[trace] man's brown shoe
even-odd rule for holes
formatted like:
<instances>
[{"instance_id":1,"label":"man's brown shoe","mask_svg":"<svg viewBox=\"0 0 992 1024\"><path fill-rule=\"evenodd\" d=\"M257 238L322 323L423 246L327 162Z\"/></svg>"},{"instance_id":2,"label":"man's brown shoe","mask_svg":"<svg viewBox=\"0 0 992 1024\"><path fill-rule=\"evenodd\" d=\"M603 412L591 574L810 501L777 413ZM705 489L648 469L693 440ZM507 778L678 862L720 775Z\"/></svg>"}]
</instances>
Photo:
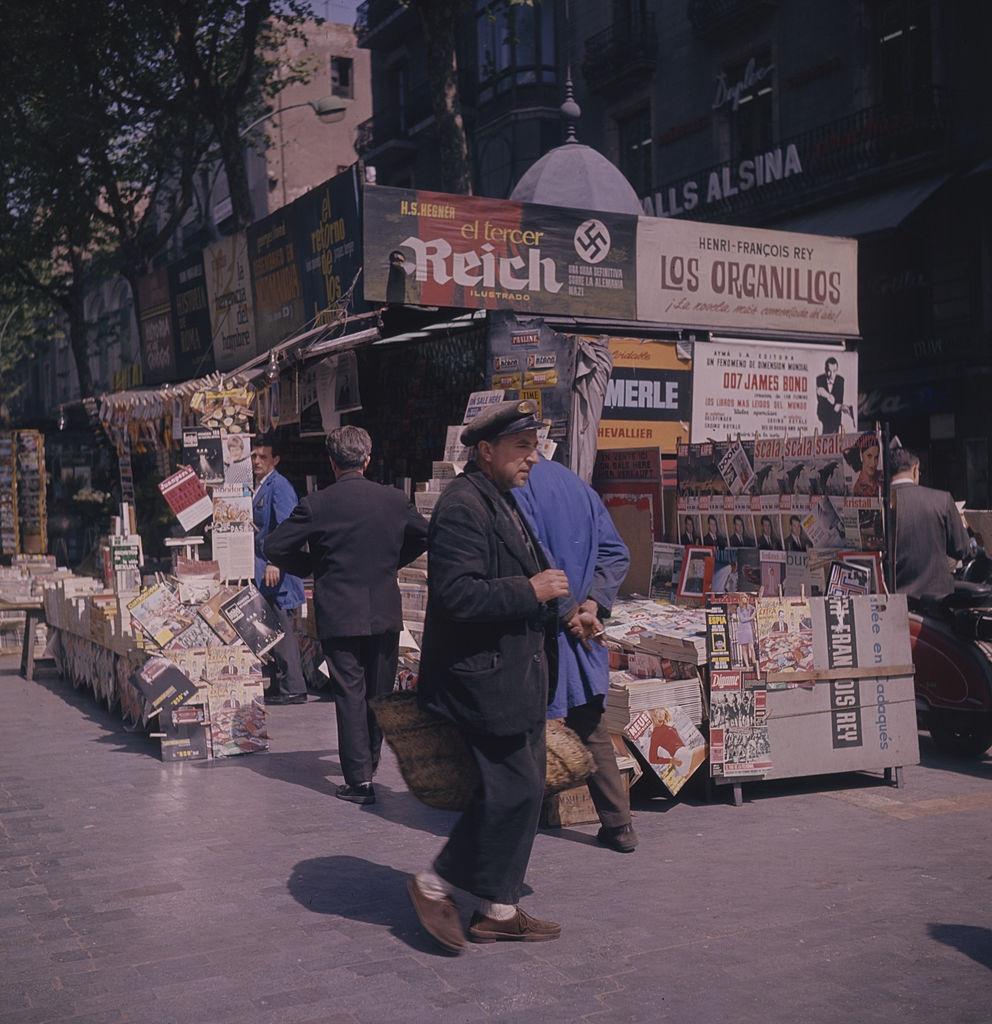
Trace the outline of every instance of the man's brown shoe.
<instances>
[{"instance_id":1,"label":"man's brown shoe","mask_svg":"<svg viewBox=\"0 0 992 1024\"><path fill-rule=\"evenodd\" d=\"M459 954L465 948L466 940L457 909L451 898L446 896L440 899L429 898L423 894L414 877L408 880L408 889L414 909L422 926L435 941L446 951L453 954Z\"/></svg>"},{"instance_id":2,"label":"man's brown shoe","mask_svg":"<svg viewBox=\"0 0 992 1024\"><path fill-rule=\"evenodd\" d=\"M473 942L482 943L501 941L547 941L559 938L561 933L560 924L531 917L517 906L515 916L507 920L497 920L484 916L478 912L473 915L469 928L469 935Z\"/></svg>"}]
</instances>

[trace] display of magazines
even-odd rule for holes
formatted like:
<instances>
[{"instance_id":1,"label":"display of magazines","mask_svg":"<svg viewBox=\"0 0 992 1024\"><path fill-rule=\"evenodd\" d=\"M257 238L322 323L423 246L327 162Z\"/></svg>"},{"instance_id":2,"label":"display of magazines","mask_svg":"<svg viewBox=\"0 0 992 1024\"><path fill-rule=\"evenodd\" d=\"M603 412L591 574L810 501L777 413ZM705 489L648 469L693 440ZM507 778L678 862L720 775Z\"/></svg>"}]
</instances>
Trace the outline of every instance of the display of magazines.
<instances>
[{"instance_id":1,"label":"display of magazines","mask_svg":"<svg viewBox=\"0 0 992 1024\"><path fill-rule=\"evenodd\" d=\"M212 505L202 482L191 467L184 466L159 484L159 489L173 513L178 519L184 530L189 531L209 517L212 512Z\"/></svg>"},{"instance_id":2,"label":"display of magazines","mask_svg":"<svg viewBox=\"0 0 992 1024\"><path fill-rule=\"evenodd\" d=\"M624 730L624 734L635 746L672 795L676 794L706 759L707 748L705 739L690 719L684 709L662 707L638 713Z\"/></svg>"},{"instance_id":3,"label":"display of magazines","mask_svg":"<svg viewBox=\"0 0 992 1024\"><path fill-rule=\"evenodd\" d=\"M278 617L269 604L252 583L221 605L221 611L228 622L250 650L259 657L276 645L284 636Z\"/></svg>"},{"instance_id":4,"label":"display of magazines","mask_svg":"<svg viewBox=\"0 0 992 1024\"><path fill-rule=\"evenodd\" d=\"M16 469L16 450L15 433L3 430L0 434L0 552L7 555L17 554L19 550L19 526Z\"/></svg>"},{"instance_id":5,"label":"display of magazines","mask_svg":"<svg viewBox=\"0 0 992 1024\"><path fill-rule=\"evenodd\" d=\"M739 601L711 605L706 611L707 655L710 672L710 729L709 738L710 770L713 777L739 778L765 775L771 769L771 753L766 722L767 691L764 679L759 673L759 650L758 603L748 595L742 595Z\"/></svg>"},{"instance_id":6,"label":"display of magazines","mask_svg":"<svg viewBox=\"0 0 992 1024\"><path fill-rule=\"evenodd\" d=\"M219 565L219 575L224 581L231 582L251 579L254 575L254 533L251 490L242 484L213 488L213 521L212 532L214 557Z\"/></svg>"},{"instance_id":7,"label":"display of magazines","mask_svg":"<svg viewBox=\"0 0 992 1024\"><path fill-rule=\"evenodd\" d=\"M799 553L814 549L883 550L881 444L876 431L781 438L680 445L678 451L678 530L668 532L681 543L729 548L754 548Z\"/></svg>"},{"instance_id":8,"label":"display of magazines","mask_svg":"<svg viewBox=\"0 0 992 1024\"><path fill-rule=\"evenodd\" d=\"M191 609L182 605L177 594L164 584L157 584L141 591L138 596L128 602L127 607L133 620L138 624L142 631L160 647L165 647L182 634L192 625L195 615Z\"/></svg>"},{"instance_id":9,"label":"display of magazines","mask_svg":"<svg viewBox=\"0 0 992 1024\"><path fill-rule=\"evenodd\" d=\"M44 435L38 430L17 430L16 435L17 448L16 465L17 487L16 503L18 513L21 551L28 553L44 553L47 546L46 481Z\"/></svg>"}]
</instances>

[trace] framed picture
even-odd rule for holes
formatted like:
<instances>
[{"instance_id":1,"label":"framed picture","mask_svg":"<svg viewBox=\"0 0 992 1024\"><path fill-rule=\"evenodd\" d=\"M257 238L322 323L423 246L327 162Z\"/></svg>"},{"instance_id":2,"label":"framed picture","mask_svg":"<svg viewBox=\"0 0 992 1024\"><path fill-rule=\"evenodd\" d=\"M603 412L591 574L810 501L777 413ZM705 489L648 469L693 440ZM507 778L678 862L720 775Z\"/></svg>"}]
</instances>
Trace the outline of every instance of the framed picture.
<instances>
[{"instance_id":1,"label":"framed picture","mask_svg":"<svg viewBox=\"0 0 992 1024\"><path fill-rule=\"evenodd\" d=\"M841 551L834 557L843 563L867 568L871 574L871 588L870 593L881 594L887 594L880 552L876 551L859 552L851 551Z\"/></svg>"},{"instance_id":2,"label":"framed picture","mask_svg":"<svg viewBox=\"0 0 992 1024\"><path fill-rule=\"evenodd\" d=\"M676 597L680 599L702 602L706 593L711 589L715 563L715 549L711 547L686 545L684 550Z\"/></svg>"}]
</instances>

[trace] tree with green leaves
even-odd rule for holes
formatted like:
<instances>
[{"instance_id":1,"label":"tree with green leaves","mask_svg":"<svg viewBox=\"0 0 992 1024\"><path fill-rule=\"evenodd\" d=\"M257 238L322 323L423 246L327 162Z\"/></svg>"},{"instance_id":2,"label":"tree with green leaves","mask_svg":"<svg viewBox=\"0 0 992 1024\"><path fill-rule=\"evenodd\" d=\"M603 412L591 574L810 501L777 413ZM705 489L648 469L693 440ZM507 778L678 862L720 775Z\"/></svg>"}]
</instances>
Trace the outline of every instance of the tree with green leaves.
<instances>
[{"instance_id":1,"label":"tree with green leaves","mask_svg":"<svg viewBox=\"0 0 992 1024\"><path fill-rule=\"evenodd\" d=\"M299 68L281 69L276 47L308 17L310 5L299 0L167 0L157 5L132 3L127 0L8 0L0 61L0 127L6 144L0 148L0 284L30 289L63 312L83 396L93 393L83 301L90 282L102 275L123 274L133 286L170 239L192 204L196 171L215 157L227 171L237 224L245 227L253 219L240 125L250 120L286 85L299 79Z\"/></svg>"}]
</instances>

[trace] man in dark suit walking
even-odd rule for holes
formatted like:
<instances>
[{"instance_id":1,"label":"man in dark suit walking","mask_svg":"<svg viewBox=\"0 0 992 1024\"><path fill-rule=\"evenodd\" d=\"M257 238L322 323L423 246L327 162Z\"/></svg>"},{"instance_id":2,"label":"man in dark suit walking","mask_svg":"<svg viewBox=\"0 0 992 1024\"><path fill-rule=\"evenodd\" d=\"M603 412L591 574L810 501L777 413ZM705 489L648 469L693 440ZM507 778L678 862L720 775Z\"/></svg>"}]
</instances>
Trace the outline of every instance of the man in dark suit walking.
<instances>
[{"instance_id":1,"label":"man in dark suit walking","mask_svg":"<svg viewBox=\"0 0 992 1024\"><path fill-rule=\"evenodd\" d=\"M469 808L454 825L447 843L430 868L409 881L410 896L424 929L447 951L457 953L465 946L465 935L451 895L457 887L482 900L468 930L473 941L538 941L558 938L561 926L532 918L517 906L539 819L545 783L545 727L550 681L556 680L558 601L570 592L565 572L550 568L510 491L524 484L537 460L537 426L535 402L501 402L480 413L461 433L462 444L475 448L475 457L441 495L431 519L429 539L429 591L418 688L419 705L455 723L478 769L480 781Z\"/></svg>"},{"instance_id":2,"label":"man in dark suit walking","mask_svg":"<svg viewBox=\"0 0 992 1024\"><path fill-rule=\"evenodd\" d=\"M371 437L362 427L346 426L330 431L326 443L336 482L300 502L289 517L266 539L265 556L271 564L300 575L313 575L317 630L330 671L338 726L339 754L345 781L335 793L341 799L360 804L374 803L373 774L378 764L383 737L366 700L390 692L394 684L402 619L401 599L396 579L398 569L416 559L426 548L427 525L402 491L366 480L364 474L371 458Z\"/></svg>"},{"instance_id":3,"label":"man in dark suit walking","mask_svg":"<svg viewBox=\"0 0 992 1024\"><path fill-rule=\"evenodd\" d=\"M896 590L912 597L925 597L943 598L954 590L950 559L956 561L963 558L968 549L969 540L951 493L919 485L920 462L918 457L901 446L891 452L891 497L895 521L895 556Z\"/></svg>"}]
</instances>

